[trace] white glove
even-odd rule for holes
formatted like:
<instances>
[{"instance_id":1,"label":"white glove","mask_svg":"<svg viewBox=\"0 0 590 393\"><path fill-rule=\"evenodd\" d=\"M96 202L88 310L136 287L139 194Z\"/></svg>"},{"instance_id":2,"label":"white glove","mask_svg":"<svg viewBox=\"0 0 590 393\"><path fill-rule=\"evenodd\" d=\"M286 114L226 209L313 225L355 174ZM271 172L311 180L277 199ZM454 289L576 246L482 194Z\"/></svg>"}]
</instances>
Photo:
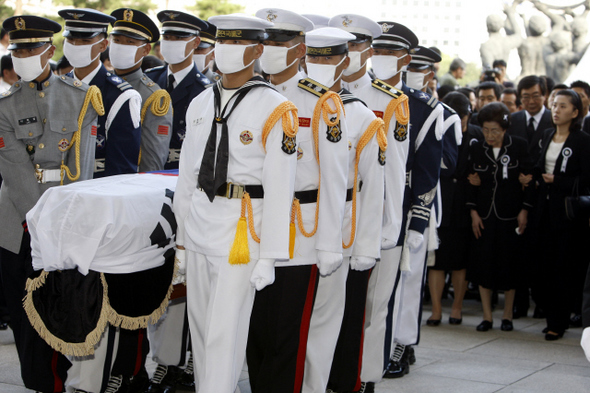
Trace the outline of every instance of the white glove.
<instances>
[{"instance_id":1,"label":"white glove","mask_svg":"<svg viewBox=\"0 0 590 393\"><path fill-rule=\"evenodd\" d=\"M590 363L590 327L586 327L583 331L583 333L581 339L581 345L588 360Z\"/></svg>"},{"instance_id":2,"label":"white glove","mask_svg":"<svg viewBox=\"0 0 590 393\"><path fill-rule=\"evenodd\" d=\"M422 244L424 240L424 238L423 234L413 230L409 230L408 233L406 240L406 244L410 251L414 251L418 249Z\"/></svg>"},{"instance_id":3,"label":"white glove","mask_svg":"<svg viewBox=\"0 0 590 393\"><path fill-rule=\"evenodd\" d=\"M350 265L351 269L358 271L364 271L369 269L375 266L376 262L375 258L366 257L362 256L352 256L350 261Z\"/></svg>"},{"instance_id":4,"label":"white glove","mask_svg":"<svg viewBox=\"0 0 590 393\"><path fill-rule=\"evenodd\" d=\"M251 285L259 291L269 285L273 284L275 280L275 259L259 259L256 264L252 273L250 280Z\"/></svg>"},{"instance_id":5,"label":"white glove","mask_svg":"<svg viewBox=\"0 0 590 393\"><path fill-rule=\"evenodd\" d=\"M329 275L338 269L341 265L343 261L342 253L337 253L326 251L318 250L318 265L321 275L325 276Z\"/></svg>"},{"instance_id":6,"label":"white glove","mask_svg":"<svg viewBox=\"0 0 590 393\"><path fill-rule=\"evenodd\" d=\"M175 263L178 267L177 273L173 280L174 285L181 283L186 282L186 276L185 278L186 270L186 249L181 249L175 248Z\"/></svg>"},{"instance_id":7,"label":"white glove","mask_svg":"<svg viewBox=\"0 0 590 393\"><path fill-rule=\"evenodd\" d=\"M393 248L396 246L397 242L389 239L383 238L382 237L381 249L386 250L388 250Z\"/></svg>"}]
</instances>

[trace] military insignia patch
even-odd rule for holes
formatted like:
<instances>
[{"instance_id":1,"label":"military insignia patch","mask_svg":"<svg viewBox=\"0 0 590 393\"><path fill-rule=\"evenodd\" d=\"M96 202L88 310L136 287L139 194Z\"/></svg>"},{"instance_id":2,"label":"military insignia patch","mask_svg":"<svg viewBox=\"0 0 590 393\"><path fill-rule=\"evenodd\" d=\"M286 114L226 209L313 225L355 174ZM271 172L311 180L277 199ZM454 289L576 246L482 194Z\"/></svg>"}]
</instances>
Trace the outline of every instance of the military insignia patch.
<instances>
[{"instance_id":1,"label":"military insignia patch","mask_svg":"<svg viewBox=\"0 0 590 393\"><path fill-rule=\"evenodd\" d=\"M282 149L285 153L290 154L291 154L295 153L296 149L296 142L295 137L290 137L283 133Z\"/></svg>"},{"instance_id":2,"label":"military insignia patch","mask_svg":"<svg viewBox=\"0 0 590 393\"><path fill-rule=\"evenodd\" d=\"M310 127L311 123L311 119L309 118L299 117L299 127Z\"/></svg>"},{"instance_id":3,"label":"military insignia patch","mask_svg":"<svg viewBox=\"0 0 590 393\"><path fill-rule=\"evenodd\" d=\"M383 33L387 33L390 29L394 27L394 25L392 24L383 23L381 26L382 30Z\"/></svg>"},{"instance_id":4,"label":"military insignia patch","mask_svg":"<svg viewBox=\"0 0 590 393\"><path fill-rule=\"evenodd\" d=\"M15 21L15 26L17 30L25 30L26 28L25 21L21 18L17 18Z\"/></svg>"},{"instance_id":5,"label":"military insignia patch","mask_svg":"<svg viewBox=\"0 0 590 393\"><path fill-rule=\"evenodd\" d=\"M405 141L407 137L408 131L408 126L397 123L397 127L394 133L394 136L397 141Z\"/></svg>"},{"instance_id":6,"label":"military insignia patch","mask_svg":"<svg viewBox=\"0 0 590 393\"><path fill-rule=\"evenodd\" d=\"M352 145L351 141L348 141L348 150L350 151L352 149Z\"/></svg>"},{"instance_id":7,"label":"military insignia patch","mask_svg":"<svg viewBox=\"0 0 590 393\"><path fill-rule=\"evenodd\" d=\"M83 17L84 17L85 14L73 13L68 13L70 12L66 13L76 20L78 20Z\"/></svg>"},{"instance_id":8,"label":"military insignia patch","mask_svg":"<svg viewBox=\"0 0 590 393\"><path fill-rule=\"evenodd\" d=\"M68 140L64 138L65 139L61 139L58 144L58 149L62 152L64 152L68 150L69 142Z\"/></svg>"},{"instance_id":9,"label":"military insignia patch","mask_svg":"<svg viewBox=\"0 0 590 393\"><path fill-rule=\"evenodd\" d=\"M102 135L97 135L96 142L97 149L101 150L102 149L105 147L105 137Z\"/></svg>"},{"instance_id":10,"label":"military insignia patch","mask_svg":"<svg viewBox=\"0 0 590 393\"><path fill-rule=\"evenodd\" d=\"M268 14L266 19L270 22L274 22L274 21L277 17L274 10L268 10L267 12Z\"/></svg>"},{"instance_id":11,"label":"military insignia patch","mask_svg":"<svg viewBox=\"0 0 590 393\"><path fill-rule=\"evenodd\" d=\"M246 145L250 144L253 140L253 136L251 132L246 130L247 131L243 131L240 135L240 141L245 145Z\"/></svg>"},{"instance_id":12,"label":"military insignia patch","mask_svg":"<svg viewBox=\"0 0 590 393\"><path fill-rule=\"evenodd\" d=\"M352 22L353 21L349 19L348 16L344 16L343 19L342 24L344 27L348 27Z\"/></svg>"},{"instance_id":13,"label":"military insignia patch","mask_svg":"<svg viewBox=\"0 0 590 393\"><path fill-rule=\"evenodd\" d=\"M97 136L97 126L91 126L91 136Z\"/></svg>"},{"instance_id":14,"label":"military insignia patch","mask_svg":"<svg viewBox=\"0 0 590 393\"><path fill-rule=\"evenodd\" d=\"M300 160L303 156L304 152L303 151L299 146L297 149L297 159Z\"/></svg>"},{"instance_id":15,"label":"military insignia patch","mask_svg":"<svg viewBox=\"0 0 590 393\"><path fill-rule=\"evenodd\" d=\"M33 145L27 144L26 147L27 152L29 155L33 155L35 152L35 147Z\"/></svg>"},{"instance_id":16,"label":"military insignia patch","mask_svg":"<svg viewBox=\"0 0 590 393\"><path fill-rule=\"evenodd\" d=\"M163 135L167 136L169 132L169 127L164 125L159 125L157 130L157 134L159 135Z\"/></svg>"},{"instance_id":17,"label":"military insignia patch","mask_svg":"<svg viewBox=\"0 0 590 393\"><path fill-rule=\"evenodd\" d=\"M133 11L129 9L127 9L124 13L124 20L130 22L132 21L133 17Z\"/></svg>"},{"instance_id":18,"label":"military insignia patch","mask_svg":"<svg viewBox=\"0 0 590 393\"><path fill-rule=\"evenodd\" d=\"M82 86L82 82L78 80L74 80L73 85L74 83L74 86L78 87Z\"/></svg>"},{"instance_id":19,"label":"military insignia patch","mask_svg":"<svg viewBox=\"0 0 590 393\"><path fill-rule=\"evenodd\" d=\"M379 149L378 156L378 161L381 166L385 165L386 161L386 155L384 150Z\"/></svg>"},{"instance_id":20,"label":"military insignia patch","mask_svg":"<svg viewBox=\"0 0 590 393\"><path fill-rule=\"evenodd\" d=\"M165 13L165 15L167 15L171 20L175 20L180 14L176 13L169 12L171 13Z\"/></svg>"},{"instance_id":21,"label":"military insignia patch","mask_svg":"<svg viewBox=\"0 0 590 393\"><path fill-rule=\"evenodd\" d=\"M0 137L0 148L5 148L5 145L3 137Z\"/></svg>"},{"instance_id":22,"label":"military insignia patch","mask_svg":"<svg viewBox=\"0 0 590 393\"><path fill-rule=\"evenodd\" d=\"M373 111L376 117L383 119L384 114L383 111Z\"/></svg>"},{"instance_id":23,"label":"military insignia patch","mask_svg":"<svg viewBox=\"0 0 590 393\"><path fill-rule=\"evenodd\" d=\"M334 142L335 143L340 141L342 137L342 132L340 128L340 123L339 121L336 125L327 127L327 138L330 142Z\"/></svg>"}]
</instances>

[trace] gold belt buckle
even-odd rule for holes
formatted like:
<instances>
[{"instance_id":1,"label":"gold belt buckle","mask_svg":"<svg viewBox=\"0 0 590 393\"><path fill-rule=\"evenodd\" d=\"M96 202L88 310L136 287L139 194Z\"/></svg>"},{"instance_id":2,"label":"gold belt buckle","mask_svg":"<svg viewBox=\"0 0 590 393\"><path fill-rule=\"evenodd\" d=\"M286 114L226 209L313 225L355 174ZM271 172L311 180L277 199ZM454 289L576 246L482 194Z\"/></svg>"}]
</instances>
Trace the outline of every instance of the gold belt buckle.
<instances>
[{"instance_id":1,"label":"gold belt buckle","mask_svg":"<svg viewBox=\"0 0 590 393\"><path fill-rule=\"evenodd\" d=\"M245 186L241 184L228 182L227 184L226 197L229 199L237 198L240 199L244 196Z\"/></svg>"}]
</instances>

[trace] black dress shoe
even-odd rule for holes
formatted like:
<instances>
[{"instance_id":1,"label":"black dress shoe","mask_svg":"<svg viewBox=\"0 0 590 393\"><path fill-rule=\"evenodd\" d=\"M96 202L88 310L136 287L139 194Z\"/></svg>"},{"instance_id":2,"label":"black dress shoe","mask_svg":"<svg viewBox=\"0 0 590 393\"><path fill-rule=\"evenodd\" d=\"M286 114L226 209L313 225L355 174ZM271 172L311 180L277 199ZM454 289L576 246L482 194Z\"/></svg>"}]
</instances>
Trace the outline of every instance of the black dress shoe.
<instances>
[{"instance_id":1,"label":"black dress shoe","mask_svg":"<svg viewBox=\"0 0 590 393\"><path fill-rule=\"evenodd\" d=\"M555 341L563 337L564 333L563 332L559 333L551 333L547 332L545 335L545 340L548 341Z\"/></svg>"},{"instance_id":2,"label":"black dress shoe","mask_svg":"<svg viewBox=\"0 0 590 393\"><path fill-rule=\"evenodd\" d=\"M416 359L415 352L413 346L408 346L406 347L408 362L411 366L412 365L416 363Z\"/></svg>"},{"instance_id":3,"label":"black dress shoe","mask_svg":"<svg viewBox=\"0 0 590 393\"><path fill-rule=\"evenodd\" d=\"M0 331L3 330L7 330L8 328L8 323L6 322L0 322Z\"/></svg>"},{"instance_id":4,"label":"black dress shoe","mask_svg":"<svg viewBox=\"0 0 590 393\"><path fill-rule=\"evenodd\" d=\"M400 378L409 373L410 368L408 363L406 359L405 361L390 361L384 374L383 373L383 378L391 379Z\"/></svg>"},{"instance_id":5,"label":"black dress shoe","mask_svg":"<svg viewBox=\"0 0 590 393\"><path fill-rule=\"evenodd\" d=\"M503 319L501 322L501 330L504 331L512 331L513 329L513 325L512 321L507 319Z\"/></svg>"},{"instance_id":6,"label":"black dress shoe","mask_svg":"<svg viewBox=\"0 0 590 393\"><path fill-rule=\"evenodd\" d=\"M460 325L462 322L462 318L457 318L449 317L449 324L454 325Z\"/></svg>"},{"instance_id":7,"label":"black dress shoe","mask_svg":"<svg viewBox=\"0 0 590 393\"><path fill-rule=\"evenodd\" d=\"M476 328L477 331L481 331L484 332L489 330L492 329L493 324L491 321L483 320Z\"/></svg>"},{"instance_id":8,"label":"black dress shoe","mask_svg":"<svg viewBox=\"0 0 590 393\"><path fill-rule=\"evenodd\" d=\"M426 322L427 326L439 326L441 322L441 319L428 319Z\"/></svg>"},{"instance_id":9,"label":"black dress shoe","mask_svg":"<svg viewBox=\"0 0 590 393\"><path fill-rule=\"evenodd\" d=\"M363 382L362 381L360 390L356 393L374 393L375 391L375 383L373 382Z\"/></svg>"},{"instance_id":10,"label":"black dress shoe","mask_svg":"<svg viewBox=\"0 0 590 393\"><path fill-rule=\"evenodd\" d=\"M549 330L548 326L547 328L546 326L542 331L543 334L546 334Z\"/></svg>"}]
</instances>

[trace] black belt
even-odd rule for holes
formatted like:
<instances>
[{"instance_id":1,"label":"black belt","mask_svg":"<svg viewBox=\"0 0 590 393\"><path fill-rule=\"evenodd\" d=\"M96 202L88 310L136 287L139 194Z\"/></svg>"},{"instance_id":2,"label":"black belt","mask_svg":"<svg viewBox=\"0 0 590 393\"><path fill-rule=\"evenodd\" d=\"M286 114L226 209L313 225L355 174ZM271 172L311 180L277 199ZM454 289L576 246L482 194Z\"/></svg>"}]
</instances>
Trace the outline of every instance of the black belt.
<instances>
[{"instance_id":1,"label":"black belt","mask_svg":"<svg viewBox=\"0 0 590 393\"><path fill-rule=\"evenodd\" d=\"M252 199L260 199L264 197L264 190L262 185L246 185L228 182L226 182L219 187L215 192L215 196L225 197L229 199L233 199L235 198L242 199L244 192L247 192ZM196 187L203 192L203 189L199 186Z\"/></svg>"},{"instance_id":2,"label":"black belt","mask_svg":"<svg viewBox=\"0 0 590 393\"><path fill-rule=\"evenodd\" d=\"M315 203L317 202L317 197L318 191L316 188L315 190L299 191L295 192L295 198L298 199L300 204L304 204ZM346 201L352 201L353 193L354 189L351 188L346 190ZM359 184L358 191L362 190L362 180Z\"/></svg>"}]
</instances>

